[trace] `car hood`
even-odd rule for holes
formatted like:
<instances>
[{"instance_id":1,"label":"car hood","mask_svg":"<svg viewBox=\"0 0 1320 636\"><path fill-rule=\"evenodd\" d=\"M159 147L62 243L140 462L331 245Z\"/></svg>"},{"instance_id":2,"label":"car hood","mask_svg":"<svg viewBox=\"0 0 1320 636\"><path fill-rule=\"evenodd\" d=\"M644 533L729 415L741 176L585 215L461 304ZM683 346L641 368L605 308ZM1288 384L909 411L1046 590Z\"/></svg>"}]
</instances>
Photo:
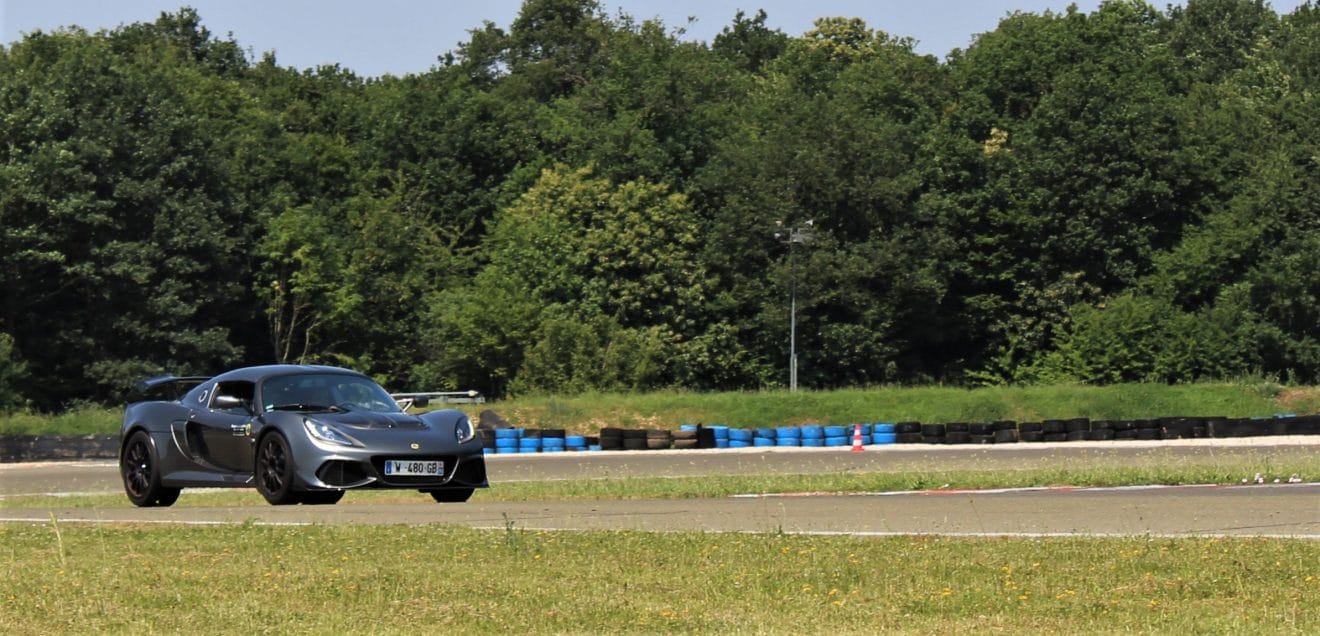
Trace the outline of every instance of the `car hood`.
<instances>
[{"instance_id":1,"label":"car hood","mask_svg":"<svg viewBox=\"0 0 1320 636\"><path fill-rule=\"evenodd\" d=\"M415 430L428 428L418 416L401 413L384 413L364 411L349 411L340 413L319 413L313 416L315 420L328 422L348 428L361 430L384 429L408 429Z\"/></svg>"}]
</instances>

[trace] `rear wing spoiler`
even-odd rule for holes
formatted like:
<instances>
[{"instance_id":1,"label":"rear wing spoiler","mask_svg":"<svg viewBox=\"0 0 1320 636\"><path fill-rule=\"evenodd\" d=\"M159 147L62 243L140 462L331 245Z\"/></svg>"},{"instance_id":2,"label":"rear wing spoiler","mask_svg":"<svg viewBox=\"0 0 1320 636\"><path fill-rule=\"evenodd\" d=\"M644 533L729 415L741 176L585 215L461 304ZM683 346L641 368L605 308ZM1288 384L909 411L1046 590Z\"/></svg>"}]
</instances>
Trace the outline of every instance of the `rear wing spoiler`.
<instances>
[{"instance_id":1,"label":"rear wing spoiler","mask_svg":"<svg viewBox=\"0 0 1320 636\"><path fill-rule=\"evenodd\" d=\"M136 383L130 393L129 402L154 401L168 401L177 400L194 387L210 379L210 376L184 376L162 375L145 379Z\"/></svg>"},{"instance_id":2,"label":"rear wing spoiler","mask_svg":"<svg viewBox=\"0 0 1320 636\"><path fill-rule=\"evenodd\" d=\"M405 411L413 405L421 406L433 402L437 402L445 404L485 404L485 399L478 391L470 390L468 391L434 392L392 393L391 397L397 402L401 410Z\"/></svg>"}]
</instances>

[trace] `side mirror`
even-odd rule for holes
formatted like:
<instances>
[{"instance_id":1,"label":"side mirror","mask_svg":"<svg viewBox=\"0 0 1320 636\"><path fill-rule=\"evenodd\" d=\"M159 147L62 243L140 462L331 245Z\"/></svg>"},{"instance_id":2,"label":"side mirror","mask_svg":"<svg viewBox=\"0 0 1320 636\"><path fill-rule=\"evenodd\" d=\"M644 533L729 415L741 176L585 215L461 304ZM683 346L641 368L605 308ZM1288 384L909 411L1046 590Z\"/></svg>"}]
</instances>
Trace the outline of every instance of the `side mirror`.
<instances>
[{"instance_id":1,"label":"side mirror","mask_svg":"<svg viewBox=\"0 0 1320 636\"><path fill-rule=\"evenodd\" d=\"M411 406L419 408L423 408L429 406L430 398L426 396L419 396L414 398Z\"/></svg>"}]
</instances>

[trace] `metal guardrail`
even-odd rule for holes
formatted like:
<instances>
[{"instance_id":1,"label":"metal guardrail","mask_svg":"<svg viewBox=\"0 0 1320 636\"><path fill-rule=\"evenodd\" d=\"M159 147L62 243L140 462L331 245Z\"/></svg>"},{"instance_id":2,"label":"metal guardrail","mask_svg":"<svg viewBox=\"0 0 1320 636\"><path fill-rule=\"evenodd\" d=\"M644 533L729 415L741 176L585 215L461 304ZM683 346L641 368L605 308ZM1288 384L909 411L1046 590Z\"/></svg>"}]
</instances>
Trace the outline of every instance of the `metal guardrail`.
<instances>
[{"instance_id":1,"label":"metal guardrail","mask_svg":"<svg viewBox=\"0 0 1320 636\"><path fill-rule=\"evenodd\" d=\"M395 393L389 394L398 403L401 410L407 410L420 398L425 398L430 402L437 402L445 404L485 404L485 399L478 391L470 390L466 391L455 391L445 392L441 391L425 392Z\"/></svg>"}]
</instances>

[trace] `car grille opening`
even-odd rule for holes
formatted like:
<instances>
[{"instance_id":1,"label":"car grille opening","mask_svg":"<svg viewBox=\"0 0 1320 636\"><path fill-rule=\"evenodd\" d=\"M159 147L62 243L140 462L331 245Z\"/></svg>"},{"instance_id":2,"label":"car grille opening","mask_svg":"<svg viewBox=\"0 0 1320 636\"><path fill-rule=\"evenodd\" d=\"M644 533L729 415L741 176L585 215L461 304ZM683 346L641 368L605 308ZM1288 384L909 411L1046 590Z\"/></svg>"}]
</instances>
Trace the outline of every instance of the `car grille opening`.
<instances>
[{"instance_id":1,"label":"car grille opening","mask_svg":"<svg viewBox=\"0 0 1320 636\"><path fill-rule=\"evenodd\" d=\"M484 461L460 461L459 465L455 468L450 481L475 486L486 484L487 480Z\"/></svg>"},{"instance_id":2,"label":"car grille opening","mask_svg":"<svg viewBox=\"0 0 1320 636\"><path fill-rule=\"evenodd\" d=\"M338 460L332 460L323 463L316 473L317 478L328 485L338 487L349 487L361 485L370 481L366 466L358 462Z\"/></svg>"}]
</instances>

